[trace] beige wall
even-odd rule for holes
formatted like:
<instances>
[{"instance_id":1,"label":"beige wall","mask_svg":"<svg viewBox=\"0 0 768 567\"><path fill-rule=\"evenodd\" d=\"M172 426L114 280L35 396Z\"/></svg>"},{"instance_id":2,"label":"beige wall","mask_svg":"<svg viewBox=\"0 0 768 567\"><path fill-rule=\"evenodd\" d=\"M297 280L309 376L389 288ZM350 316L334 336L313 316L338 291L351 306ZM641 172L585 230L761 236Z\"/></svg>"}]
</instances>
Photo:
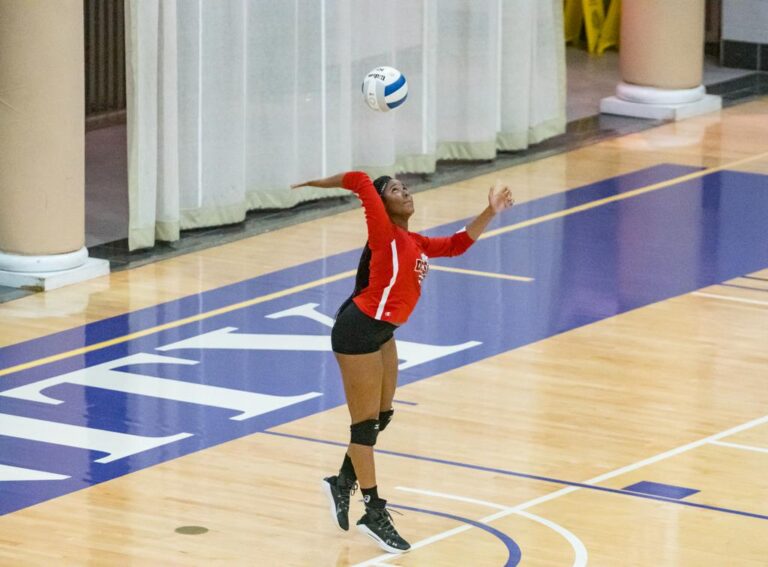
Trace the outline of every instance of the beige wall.
<instances>
[{"instance_id":1,"label":"beige wall","mask_svg":"<svg viewBox=\"0 0 768 567\"><path fill-rule=\"evenodd\" d=\"M622 2L620 61L622 79L628 83L667 89L685 89L697 87L702 83L705 8L703 0L631 0Z\"/></svg>"},{"instance_id":2,"label":"beige wall","mask_svg":"<svg viewBox=\"0 0 768 567\"><path fill-rule=\"evenodd\" d=\"M84 244L84 102L83 0L0 0L0 251L17 254L42 255L65 253L80 249Z\"/></svg>"}]
</instances>

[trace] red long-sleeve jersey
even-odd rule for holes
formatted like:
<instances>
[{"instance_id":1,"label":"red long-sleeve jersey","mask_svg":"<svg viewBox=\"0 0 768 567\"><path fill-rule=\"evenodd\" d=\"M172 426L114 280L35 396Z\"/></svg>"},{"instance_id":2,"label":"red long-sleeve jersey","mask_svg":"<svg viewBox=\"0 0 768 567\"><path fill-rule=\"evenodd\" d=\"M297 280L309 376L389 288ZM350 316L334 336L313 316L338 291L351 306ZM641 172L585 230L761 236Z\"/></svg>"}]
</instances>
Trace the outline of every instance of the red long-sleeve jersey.
<instances>
[{"instance_id":1,"label":"red long-sleeve jersey","mask_svg":"<svg viewBox=\"0 0 768 567\"><path fill-rule=\"evenodd\" d=\"M368 243L371 253L369 284L353 300L360 309L370 317L400 325L405 323L415 307L420 295L422 282L428 271L428 258L433 257L456 256L466 251L474 242L464 229L448 237L430 238L406 230L392 223L387 213L383 202L368 175L362 172L349 172L343 176L343 187L354 192L363 203L368 233Z\"/></svg>"}]
</instances>

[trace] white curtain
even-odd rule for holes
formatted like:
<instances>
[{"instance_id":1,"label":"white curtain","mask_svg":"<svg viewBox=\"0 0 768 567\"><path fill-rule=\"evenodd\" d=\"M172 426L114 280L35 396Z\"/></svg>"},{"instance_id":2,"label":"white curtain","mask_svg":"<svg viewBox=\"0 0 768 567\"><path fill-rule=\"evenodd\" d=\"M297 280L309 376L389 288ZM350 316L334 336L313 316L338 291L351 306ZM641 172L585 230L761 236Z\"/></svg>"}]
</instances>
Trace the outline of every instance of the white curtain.
<instances>
[{"instance_id":1,"label":"white curtain","mask_svg":"<svg viewBox=\"0 0 768 567\"><path fill-rule=\"evenodd\" d=\"M156 240L177 240L182 229L240 222L250 209L291 207L300 201L346 194L342 191L313 190L289 191L289 183L359 168L372 174L434 171L437 159L493 159L499 150L517 150L565 131L565 66L561 0L158 0L127 0L129 192L131 249L152 246ZM366 72L379 65L395 66L408 77L409 100L390 113L373 113L364 103L360 86Z\"/></svg>"}]
</instances>

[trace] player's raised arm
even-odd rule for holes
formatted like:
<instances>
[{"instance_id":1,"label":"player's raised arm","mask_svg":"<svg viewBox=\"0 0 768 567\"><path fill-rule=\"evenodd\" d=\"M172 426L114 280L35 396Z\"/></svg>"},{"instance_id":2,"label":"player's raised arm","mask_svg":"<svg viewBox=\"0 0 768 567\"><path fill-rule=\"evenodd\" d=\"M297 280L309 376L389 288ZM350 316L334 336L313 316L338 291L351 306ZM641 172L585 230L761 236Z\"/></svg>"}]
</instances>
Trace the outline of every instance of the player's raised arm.
<instances>
[{"instance_id":1,"label":"player's raised arm","mask_svg":"<svg viewBox=\"0 0 768 567\"><path fill-rule=\"evenodd\" d=\"M307 181L300 183L292 184L290 189L295 189L308 186L312 187L327 188L343 188L343 181L344 173L340 173L332 176L320 179Z\"/></svg>"},{"instance_id":2,"label":"player's raised arm","mask_svg":"<svg viewBox=\"0 0 768 567\"><path fill-rule=\"evenodd\" d=\"M488 196L488 206L465 228L471 239L476 241L496 214L514 205L514 201L509 186L497 182L495 186L491 187Z\"/></svg>"}]
</instances>

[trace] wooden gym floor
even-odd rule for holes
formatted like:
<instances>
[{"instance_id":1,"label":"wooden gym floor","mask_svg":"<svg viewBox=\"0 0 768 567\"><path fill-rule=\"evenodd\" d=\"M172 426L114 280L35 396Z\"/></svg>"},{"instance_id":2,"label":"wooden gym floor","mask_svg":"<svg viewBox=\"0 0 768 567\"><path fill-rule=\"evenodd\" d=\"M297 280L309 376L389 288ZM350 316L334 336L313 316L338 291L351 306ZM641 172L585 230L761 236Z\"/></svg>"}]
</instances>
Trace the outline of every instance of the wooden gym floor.
<instances>
[{"instance_id":1,"label":"wooden gym floor","mask_svg":"<svg viewBox=\"0 0 768 567\"><path fill-rule=\"evenodd\" d=\"M359 209L0 305L0 565L278 565L765 566L768 556L768 97L716 113L654 128L416 195L415 230L450 233L483 208L487 189L498 177L512 185L519 205L498 218L465 257L433 260L421 303L410 322L397 332L402 363L395 418L376 446L380 493L396 508L395 525L415 547L407 556L387 556L354 529L344 534L332 526L319 482L341 463L349 422L328 340L330 317L349 291L365 229ZM362 504L353 498L351 522L362 513Z\"/></svg>"}]
</instances>

